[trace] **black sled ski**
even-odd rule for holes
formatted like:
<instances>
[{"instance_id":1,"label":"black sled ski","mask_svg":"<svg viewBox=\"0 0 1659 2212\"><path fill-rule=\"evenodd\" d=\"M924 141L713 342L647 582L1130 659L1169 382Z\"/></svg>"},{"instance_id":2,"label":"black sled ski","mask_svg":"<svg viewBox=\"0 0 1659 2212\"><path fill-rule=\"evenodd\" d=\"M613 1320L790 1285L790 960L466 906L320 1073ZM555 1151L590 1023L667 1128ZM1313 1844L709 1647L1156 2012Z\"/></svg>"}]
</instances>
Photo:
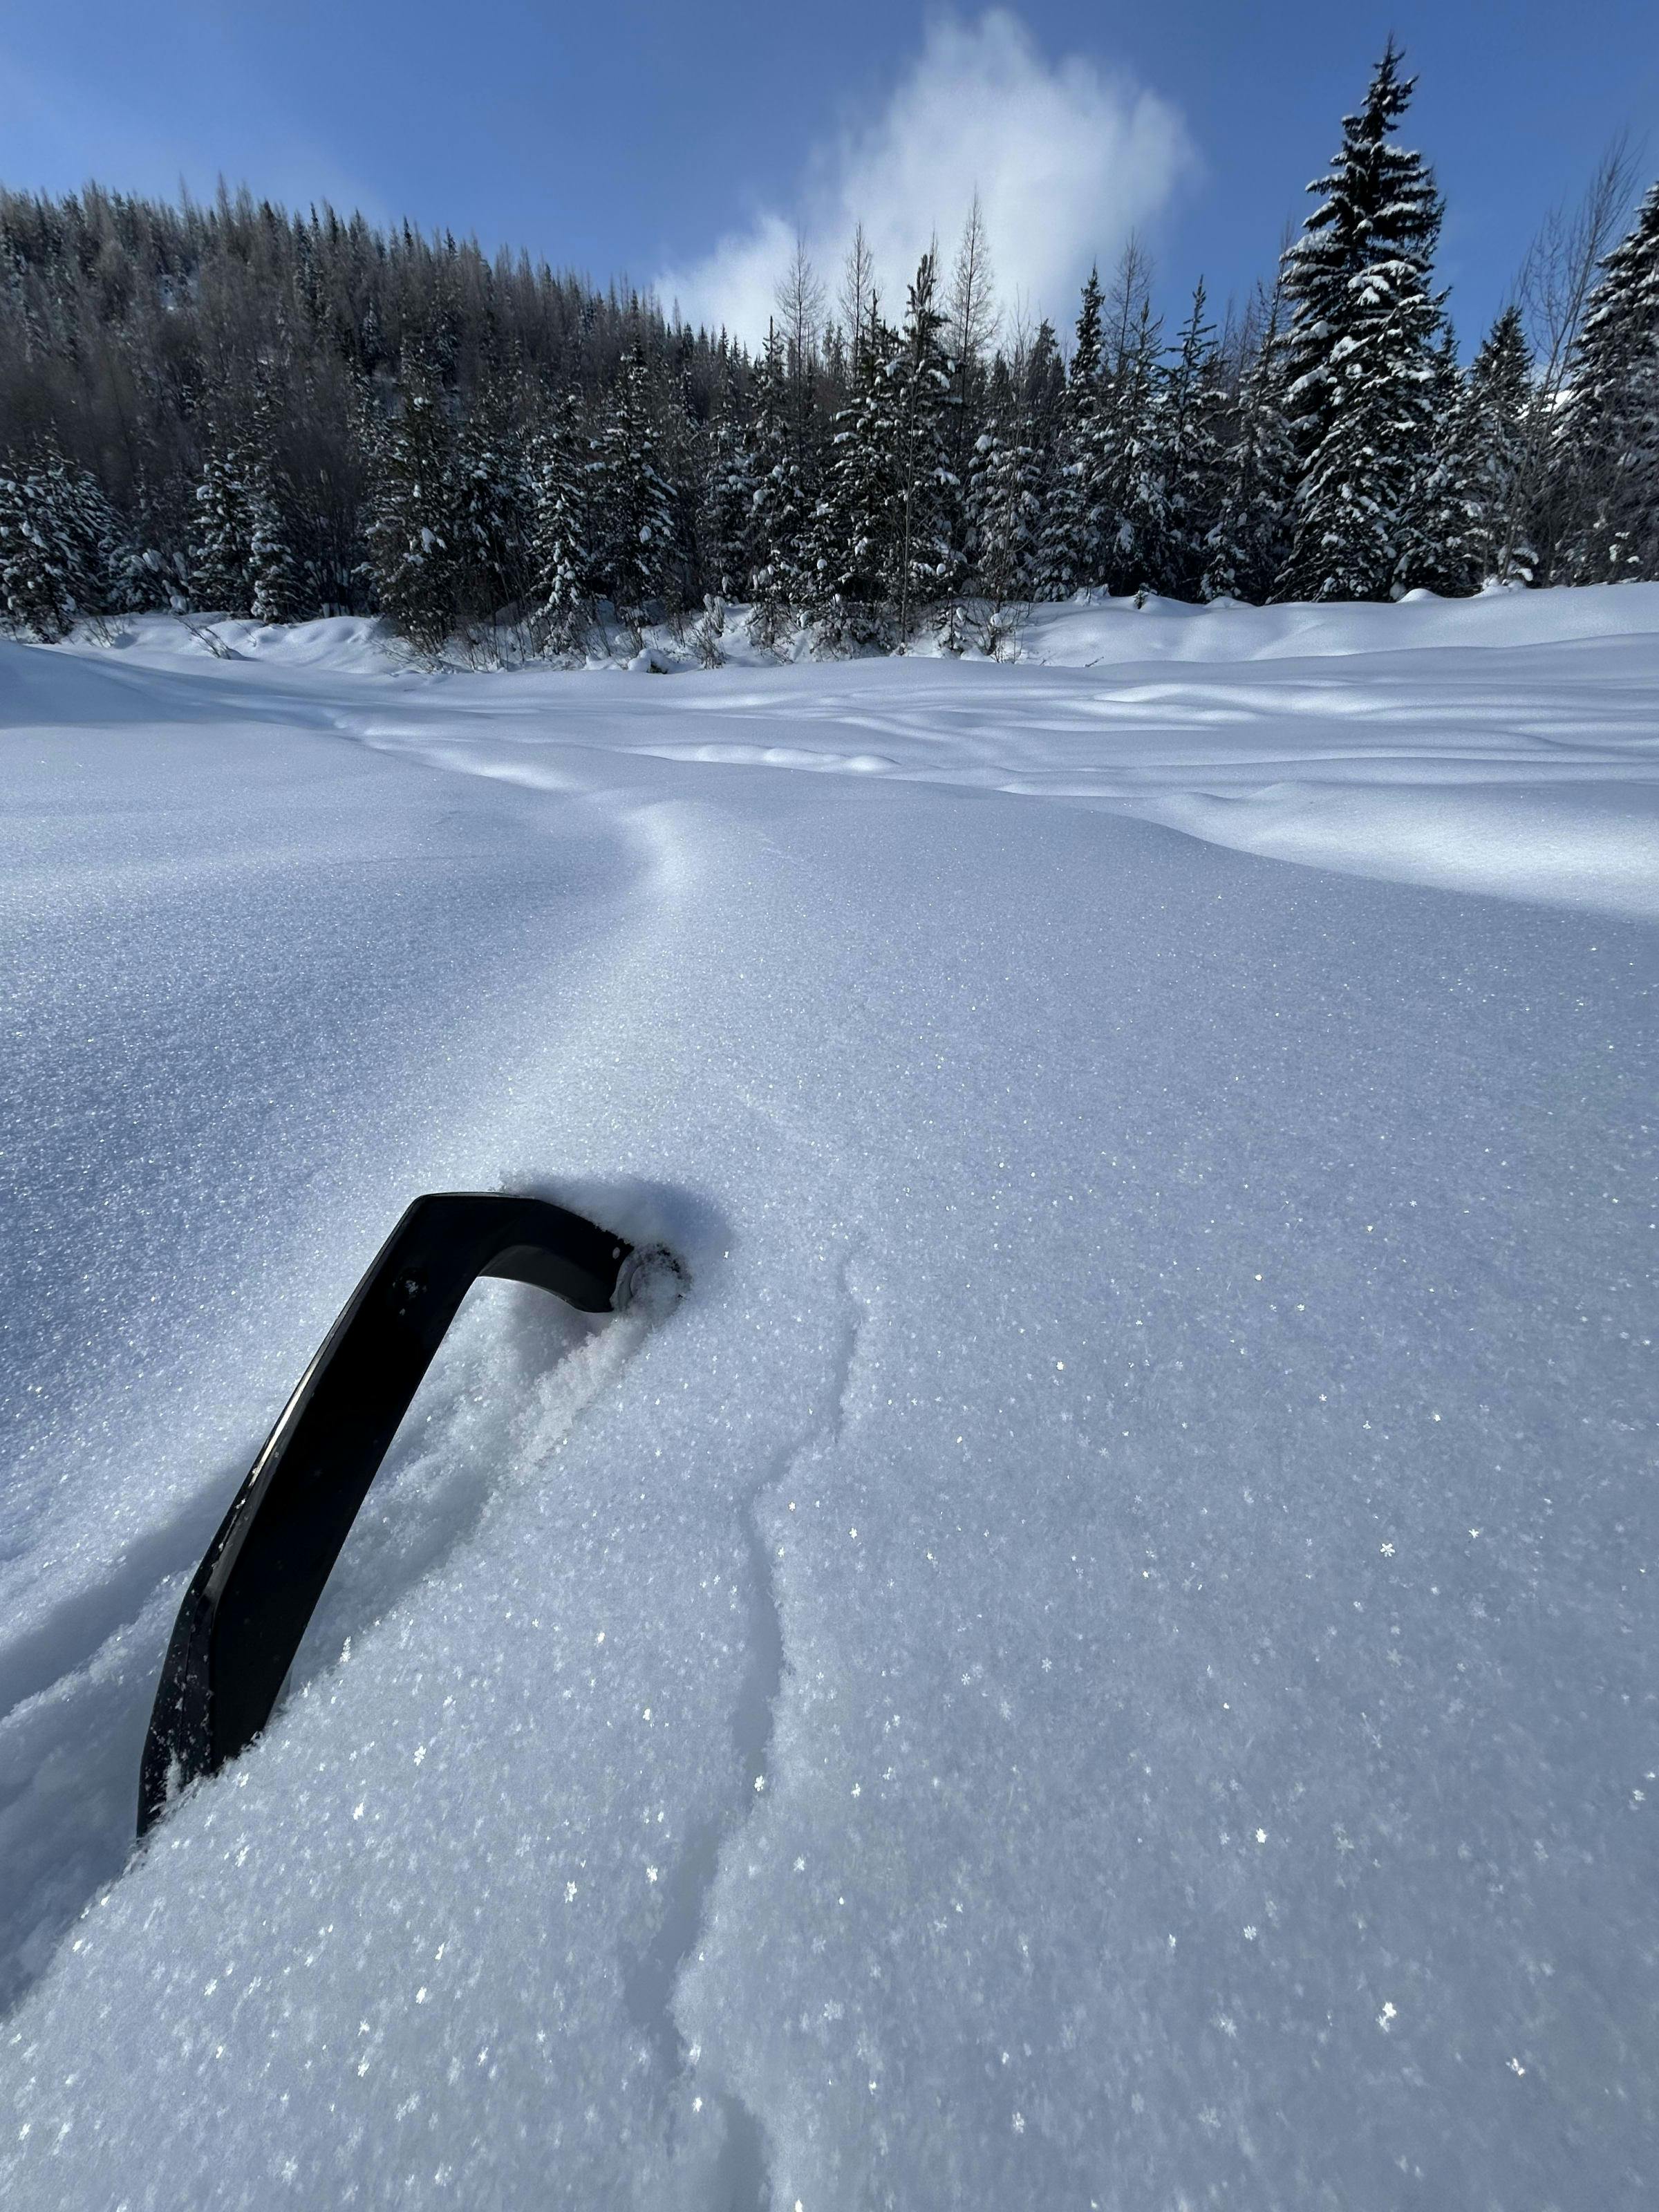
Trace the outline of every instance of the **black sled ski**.
<instances>
[{"instance_id":1,"label":"black sled ski","mask_svg":"<svg viewBox=\"0 0 1659 2212\"><path fill-rule=\"evenodd\" d=\"M408 1208L313 1359L234 1500L184 1598L164 1663L141 1764L137 1832L142 1838L178 1790L241 1753L265 1725L324 1587L382 1459L468 1288L482 1275L541 1286L586 1314L621 1311L653 1258L550 1201L509 1196L446 1194L421 1196Z\"/></svg>"}]
</instances>

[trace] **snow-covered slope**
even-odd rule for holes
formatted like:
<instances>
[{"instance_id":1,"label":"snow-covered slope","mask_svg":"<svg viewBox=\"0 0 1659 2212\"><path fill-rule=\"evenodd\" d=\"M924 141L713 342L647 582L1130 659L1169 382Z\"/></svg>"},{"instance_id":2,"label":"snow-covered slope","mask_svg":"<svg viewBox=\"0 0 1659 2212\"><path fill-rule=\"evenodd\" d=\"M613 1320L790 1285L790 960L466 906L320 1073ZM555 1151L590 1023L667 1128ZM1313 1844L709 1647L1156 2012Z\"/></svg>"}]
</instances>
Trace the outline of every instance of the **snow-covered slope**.
<instances>
[{"instance_id":1,"label":"snow-covered slope","mask_svg":"<svg viewBox=\"0 0 1659 2212\"><path fill-rule=\"evenodd\" d=\"M1045 611L1013 666L918 659L672 675L398 675L361 623L234 634L233 661L148 627L115 653L0 648L0 943L9 1047L0 1079L0 2178L18 2203L931 2206L1641 2206L1656 2186L1656 1699L1651 996L1659 850L1659 588L1362 609ZM422 1188L507 1186L560 1194L684 1254L693 1286L672 1318L588 1328L526 1291L476 1293L369 1504L267 1737L128 1857L139 1741L181 1583L292 1382L400 1206Z\"/></svg>"}]
</instances>

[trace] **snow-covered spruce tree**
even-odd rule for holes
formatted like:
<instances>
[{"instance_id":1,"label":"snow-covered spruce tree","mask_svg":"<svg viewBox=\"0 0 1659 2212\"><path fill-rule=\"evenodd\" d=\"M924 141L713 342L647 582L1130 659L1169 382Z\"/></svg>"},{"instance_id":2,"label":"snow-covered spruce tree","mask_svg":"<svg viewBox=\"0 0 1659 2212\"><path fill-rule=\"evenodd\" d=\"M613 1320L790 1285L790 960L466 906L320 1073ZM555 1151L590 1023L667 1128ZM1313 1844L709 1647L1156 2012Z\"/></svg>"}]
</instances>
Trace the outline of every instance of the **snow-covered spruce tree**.
<instances>
[{"instance_id":1,"label":"snow-covered spruce tree","mask_svg":"<svg viewBox=\"0 0 1659 2212\"><path fill-rule=\"evenodd\" d=\"M1291 313L1286 343L1288 413L1299 464L1291 553L1278 587L1281 599L1385 599L1397 588L1407 521L1416 497L1418 472L1431 465L1433 350L1441 305L1428 286L1443 206L1426 163L1394 141L1415 81L1400 76L1400 54L1391 42L1374 72L1364 107L1344 120L1343 143L1328 173L1309 187L1322 201L1285 257L1282 283Z\"/></svg>"},{"instance_id":2,"label":"snow-covered spruce tree","mask_svg":"<svg viewBox=\"0 0 1659 2212\"><path fill-rule=\"evenodd\" d=\"M896 565L889 595L902 643L908 638L921 608L951 596L959 586L959 479L950 464L951 368L942 341L946 319L938 302L935 259L931 251L922 256L908 295L906 317L890 373L892 399L890 418L895 442L893 475L899 506L894 538Z\"/></svg>"},{"instance_id":3,"label":"snow-covered spruce tree","mask_svg":"<svg viewBox=\"0 0 1659 2212\"><path fill-rule=\"evenodd\" d=\"M1157 475L1163 491L1162 540L1151 580L1159 591L1181 599L1198 599L1209 559L1210 539L1219 507L1224 459L1225 397L1212 325L1206 319L1206 289L1200 279L1164 382L1156 422L1158 435Z\"/></svg>"},{"instance_id":4,"label":"snow-covered spruce tree","mask_svg":"<svg viewBox=\"0 0 1659 2212\"><path fill-rule=\"evenodd\" d=\"M1597 582L1659 577L1659 186L1657 182L1643 199L1632 230L1601 264L1603 275L1589 301L1573 356L1557 443L1558 471L1565 482L1568 518L1562 562L1569 581Z\"/></svg>"},{"instance_id":5,"label":"snow-covered spruce tree","mask_svg":"<svg viewBox=\"0 0 1659 2212\"><path fill-rule=\"evenodd\" d=\"M1260 339L1247 360L1235 406L1231 441L1222 464L1218 514L1210 532L1202 594L1206 599L1228 596L1255 605L1267 600L1288 556L1296 461L1285 416L1278 291L1267 307Z\"/></svg>"},{"instance_id":6,"label":"snow-covered spruce tree","mask_svg":"<svg viewBox=\"0 0 1659 2212\"><path fill-rule=\"evenodd\" d=\"M1536 563L1525 513L1525 476L1530 414L1534 400L1532 361L1518 307L1510 306L1499 315L1471 367L1456 416L1454 438L1455 472L1461 505L1458 544L1468 586L1532 582Z\"/></svg>"},{"instance_id":7,"label":"snow-covered spruce tree","mask_svg":"<svg viewBox=\"0 0 1659 2212\"><path fill-rule=\"evenodd\" d=\"M1103 398L1101 386L1103 296L1097 270L1092 269L1083 288L1072 356L1058 407L1045 509L1035 559L1036 596L1058 600L1101 579L1100 513L1103 497Z\"/></svg>"},{"instance_id":8,"label":"snow-covered spruce tree","mask_svg":"<svg viewBox=\"0 0 1659 2212\"><path fill-rule=\"evenodd\" d=\"M53 452L34 467L15 461L0 466L0 620L14 635L41 642L57 642L68 634L78 615L99 611L102 602L95 544L89 541L84 514L76 513L78 486L61 456Z\"/></svg>"},{"instance_id":9,"label":"snow-covered spruce tree","mask_svg":"<svg viewBox=\"0 0 1659 2212\"><path fill-rule=\"evenodd\" d=\"M1009 393L976 442L968 493L969 537L972 562L970 586L998 608L1033 598L1042 514L1042 458L1027 439L1025 416Z\"/></svg>"},{"instance_id":10,"label":"snow-covered spruce tree","mask_svg":"<svg viewBox=\"0 0 1659 2212\"><path fill-rule=\"evenodd\" d=\"M38 475L42 505L51 535L61 551L78 615L94 617L116 611L118 582L132 558L130 533L91 472L71 463L54 447L49 449Z\"/></svg>"},{"instance_id":11,"label":"snow-covered spruce tree","mask_svg":"<svg viewBox=\"0 0 1659 2212\"><path fill-rule=\"evenodd\" d=\"M0 618L11 635L52 643L66 635L74 616L73 597L61 564L40 525L27 471L15 460L0 463Z\"/></svg>"},{"instance_id":12,"label":"snow-covered spruce tree","mask_svg":"<svg viewBox=\"0 0 1659 2212\"><path fill-rule=\"evenodd\" d=\"M1023 408L1030 441L1040 455L1048 456L1056 434L1066 386L1065 368L1053 325L1045 318L1040 324L1027 351L1017 348L1008 367L1019 404Z\"/></svg>"},{"instance_id":13,"label":"snow-covered spruce tree","mask_svg":"<svg viewBox=\"0 0 1659 2212\"><path fill-rule=\"evenodd\" d=\"M706 434L696 528L698 571L705 590L723 600L747 597L748 568L744 540L754 495L753 461L750 429L744 416L733 361L728 362Z\"/></svg>"},{"instance_id":14,"label":"snow-covered spruce tree","mask_svg":"<svg viewBox=\"0 0 1659 2212\"><path fill-rule=\"evenodd\" d=\"M1468 392L1450 322L1443 322L1439 343L1431 350L1426 429L1428 450L1415 471L1410 496L1400 519L1395 592L1425 587L1443 596L1465 594L1474 588L1463 489L1462 416Z\"/></svg>"},{"instance_id":15,"label":"snow-covered spruce tree","mask_svg":"<svg viewBox=\"0 0 1659 2212\"><path fill-rule=\"evenodd\" d=\"M190 597L198 610L245 617L251 611L252 584L249 570L249 521L240 453L229 441L216 441L207 449L197 483L190 546Z\"/></svg>"},{"instance_id":16,"label":"snow-covered spruce tree","mask_svg":"<svg viewBox=\"0 0 1659 2212\"><path fill-rule=\"evenodd\" d=\"M1163 420L1165 398L1161 326L1151 307L1151 268L1139 247L1132 241L1122 257L1113 287L1111 353L1106 367L1098 434L1097 556L1093 580L1117 595L1157 586L1162 563L1168 510Z\"/></svg>"},{"instance_id":17,"label":"snow-covered spruce tree","mask_svg":"<svg viewBox=\"0 0 1659 2212\"><path fill-rule=\"evenodd\" d=\"M295 620L306 610L283 515L273 489L257 469L252 474L247 505L249 612L256 622L279 623Z\"/></svg>"},{"instance_id":18,"label":"snow-covered spruce tree","mask_svg":"<svg viewBox=\"0 0 1659 2212\"><path fill-rule=\"evenodd\" d=\"M256 382L250 429L242 450L242 474L246 502L249 611L255 620L268 623L290 622L309 611L294 556L287 522L288 489L277 457L276 410L268 376L262 373Z\"/></svg>"},{"instance_id":19,"label":"snow-covered spruce tree","mask_svg":"<svg viewBox=\"0 0 1659 2212\"><path fill-rule=\"evenodd\" d=\"M895 544L899 504L896 472L896 436L892 414L899 340L872 299L862 331L848 399L835 418L825 483L805 537L808 610L817 623L820 645L832 652L893 643L893 631L888 587L896 563Z\"/></svg>"},{"instance_id":20,"label":"snow-covered spruce tree","mask_svg":"<svg viewBox=\"0 0 1659 2212\"><path fill-rule=\"evenodd\" d=\"M379 607L397 632L424 657L435 659L457 625L460 612L454 469L455 439L441 390L424 362L415 356L407 362L400 380L398 411L392 420L379 426L374 437L367 538L371 570Z\"/></svg>"},{"instance_id":21,"label":"snow-covered spruce tree","mask_svg":"<svg viewBox=\"0 0 1659 2212\"><path fill-rule=\"evenodd\" d=\"M533 446L530 466L533 517L529 555L531 621L544 647L559 653L583 649L596 620L596 586L591 551L593 447L577 393L568 392L554 404Z\"/></svg>"},{"instance_id":22,"label":"snow-covered spruce tree","mask_svg":"<svg viewBox=\"0 0 1659 2212\"><path fill-rule=\"evenodd\" d=\"M198 609L275 623L292 619L303 610L301 589L285 531L269 401L262 388L256 400L252 430L240 434L221 429L209 447L196 489L190 549L190 595Z\"/></svg>"},{"instance_id":23,"label":"snow-covered spruce tree","mask_svg":"<svg viewBox=\"0 0 1659 2212\"><path fill-rule=\"evenodd\" d=\"M701 495L708 464L708 426L701 417L686 362L683 358L671 387L662 390L659 415L660 438L659 465L669 494L672 530L664 592L665 609L671 619L698 602L704 592L699 564L699 519ZM690 333L682 333L683 344L690 346Z\"/></svg>"},{"instance_id":24,"label":"snow-covered spruce tree","mask_svg":"<svg viewBox=\"0 0 1659 2212\"><path fill-rule=\"evenodd\" d=\"M193 498L178 483L151 465L148 455L135 476L125 518L118 518L108 563L110 612L132 614L182 608L188 598L189 568L185 549Z\"/></svg>"},{"instance_id":25,"label":"snow-covered spruce tree","mask_svg":"<svg viewBox=\"0 0 1659 2212\"><path fill-rule=\"evenodd\" d=\"M656 399L641 348L635 346L623 362L602 415L592 472L595 554L600 587L612 603L618 620L635 631L654 615L673 589L676 532L673 496L660 461Z\"/></svg>"},{"instance_id":26,"label":"snow-covered spruce tree","mask_svg":"<svg viewBox=\"0 0 1659 2212\"><path fill-rule=\"evenodd\" d=\"M747 460L750 497L740 547L747 590L754 606L752 635L767 647L775 645L792 620L793 610L813 598L804 543L812 505L796 437L781 336L769 325L767 343L756 373L753 415Z\"/></svg>"},{"instance_id":27,"label":"snow-covered spruce tree","mask_svg":"<svg viewBox=\"0 0 1659 2212\"><path fill-rule=\"evenodd\" d=\"M514 380L493 367L475 386L472 404L455 440L453 466L453 536L459 616L471 625L490 625L506 607L524 609L532 588L531 540L535 523Z\"/></svg>"},{"instance_id":28,"label":"snow-covered spruce tree","mask_svg":"<svg viewBox=\"0 0 1659 2212\"><path fill-rule=\"evenodd\" d=\"M185 579L171 571L161 550L149 538L142 501L137 515L130 524L118 520L109 547L108 612L125 616L167 609L182 590Z\"/></svg>"}]
</instances>

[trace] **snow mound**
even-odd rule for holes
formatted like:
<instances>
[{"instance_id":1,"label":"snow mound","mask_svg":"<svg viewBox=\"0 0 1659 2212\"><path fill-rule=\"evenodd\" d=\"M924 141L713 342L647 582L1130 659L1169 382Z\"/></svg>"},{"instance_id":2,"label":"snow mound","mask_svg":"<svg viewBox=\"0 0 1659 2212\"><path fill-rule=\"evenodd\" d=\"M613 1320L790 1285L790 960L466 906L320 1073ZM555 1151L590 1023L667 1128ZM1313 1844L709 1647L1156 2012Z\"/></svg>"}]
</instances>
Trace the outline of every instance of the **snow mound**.
<instances>
[{"instance_id":1,"label":"snow mound","mask_svg":"<svg viewBox=\"0 0 1659 2212\"><path fill-rule=\"evenodd\" d=\"M1529 591L1496 589L1474 599L1444 599L1421 588L1397 605L1297 604L1258 608L1228 600L1201 607L1148 595L1143 602L1090 591L1060 606L1036 606L1019 637L1023 653L1049 665L1072 666L1167 659L1247 660L1420 652L1441 647L1502 648L1659 635L1659 583Z\"/></svg>"}]
</instances>

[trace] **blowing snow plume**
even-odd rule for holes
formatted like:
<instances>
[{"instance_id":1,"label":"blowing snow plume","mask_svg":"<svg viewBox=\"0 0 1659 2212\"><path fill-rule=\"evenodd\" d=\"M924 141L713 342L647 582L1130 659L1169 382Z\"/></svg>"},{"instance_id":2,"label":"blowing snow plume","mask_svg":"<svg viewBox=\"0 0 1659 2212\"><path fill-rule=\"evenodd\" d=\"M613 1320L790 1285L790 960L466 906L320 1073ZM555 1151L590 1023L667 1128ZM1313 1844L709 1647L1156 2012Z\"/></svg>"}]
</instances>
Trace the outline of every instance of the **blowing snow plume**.
<instances>
[{"instance_id":1,"label":"blowing snow plume","mask_svg":"<svg viewBox=\"0 0 1659 2212\"><path fill-rule=\"evenodd\" d=\"M978 193L1005 301L1030 301L1039 312L1060 313L1093 259L1110 260L1131 234L1158 215L1197 162L1182 118L1170 101L1077 54L1049 64L1016 15L994 9L971 23L947 17L930 26L921 53L873 121L851 125L810 156L795 216L765 208L692 266L660 274L656 290L692 325L726 328L753 343L764 338L777 284L800 240L821 276L834 276L856 226L862 222L880 298L895 307L931 238L952 239Z\"/></svg>"}]
</instances>

